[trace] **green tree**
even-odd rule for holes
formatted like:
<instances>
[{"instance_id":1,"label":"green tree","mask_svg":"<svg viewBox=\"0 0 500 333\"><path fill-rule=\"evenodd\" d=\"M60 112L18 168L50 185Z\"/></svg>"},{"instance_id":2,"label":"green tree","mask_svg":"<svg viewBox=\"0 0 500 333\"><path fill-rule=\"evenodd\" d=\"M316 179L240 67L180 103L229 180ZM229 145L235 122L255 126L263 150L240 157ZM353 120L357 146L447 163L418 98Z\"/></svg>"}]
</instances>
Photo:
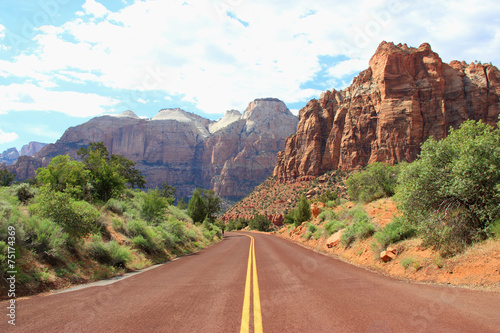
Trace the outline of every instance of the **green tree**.
<instances>
[{"instance_id":1,"label":"green tree","mask_svg":"<svg viewBox=\"0 0 500 333\"><path fill-rule=\"evenodd\" d=\"M160 189L159 192L161 196L168 199L169 204L172 204L175 200L177 191L175 187L173 186L171 186L164 182L160 185Z\"/></svg>"},{"instance_id":2,"label":"green tree","mask_svg":"<svg viewBox=\"0 0 500 333\"><path fill-rule=\"evenodd\" d=\"M206 213L206 217L209 221L213 223L215 221L216 215L220 212L221 208L221 202L219 197L214 194L216 193L212 190L203 190L203 200L205 205Z\"/></svg>"},{"instance_id":3,"label":"green tree","mask_svg":"<svg viewBox=\"0 0 500 333\"><path fill-rule=\"evenodd\" d=\"M458 130L450 129L450 134L440 142L431 138L422 145L421 153L417 160L403 169L399 178L396 197L404 212L407 223L416 228L428 243L443 248L446 253L458 251L471 242L485 238L490 224L500 217L500 130L480 122L468 120L463 123Z\"/></svg>"},{"instance_id":4,"label":"green tree","mask_svg":"<svg viewBox=\"0 0 500 333\"><path fill-rule=\"evenodd\" d=\"M84 197L84 190L90 179L90 171L85 169L84 163L72 159L67 155L60 155L53 158L47 167L42 167L37 170L37 180L43 185L47 185L52 191L68 192L74 197L80 199Z\"/></svg>"},{"instance_id":5,"label":"green tree","mask_svg":"<svg viewBox=\"0 0 500 333\"><path fill-rule=\"evenodd\" d=\"M135 163L120 155L113 155L109 156L109 152L102 142L98 142L89 144L88 148L80 148L77 153L82 158L85 165L85 169L90 171L90 177L94 199L106 202L111 198L119 195L125 190L127 182L131 186L144 186L145 182L143 177L138 170L134 168Z\"/></svg>"},{"instance_id":6,"label":"green tree","mask_svg":"<svg viewBox=\"0 0 500 333\"><path fill-rule=\"evenodd\" d=\"M186 210L188 206L185 201L185 198L183 197L181 197L178 202L177 204L177 208L181 209L182 210Z\"/></svg>"},{"instance_id":7,"label":"green tree","mask_svg":"<svg viewBox=\"0 0 500 333\"><path fill-rule=\"evenodd\" d=\"M310 219L312 215L309 202L308 201L305 195L303 194L300 200L296 210L295 213L295 225L297 226L301 225L304 221L306 221Z\"/></svg>"},{"instance_id":8,"label":"green tree","mask_svg":"<svg viewBox=\"0 0 500 333\"><path fill-rule=\"evenodd\" d=\"M0 172L0 186L10 186L15 179L16 175L15 174L10 172L6 169L1 169Z\"/></svg>"},{"instance_id":9,"label":"green tree","mask_svg":"<svg viewBox=\"0 0 500 333\"><path fill-rule=\"evenodd\" d=\"M258 214L254 218L249 221L249 228L253 230L264 231L269 231L271 228L272 224L266 216Z\"/></svg>"},{"instance_id":10,"label":"green tree","mask_svg":"<svg viewBox=\"0 0 500 333\"><path fill-rule=\"evenodd\" d=\"M204 221L207 214L205 203L201 195L202 192L200 188L196 188L193 192L193 194L188 204L187 214L192 218L193 222L200 223Z\"/></svg>"}]
</instances>

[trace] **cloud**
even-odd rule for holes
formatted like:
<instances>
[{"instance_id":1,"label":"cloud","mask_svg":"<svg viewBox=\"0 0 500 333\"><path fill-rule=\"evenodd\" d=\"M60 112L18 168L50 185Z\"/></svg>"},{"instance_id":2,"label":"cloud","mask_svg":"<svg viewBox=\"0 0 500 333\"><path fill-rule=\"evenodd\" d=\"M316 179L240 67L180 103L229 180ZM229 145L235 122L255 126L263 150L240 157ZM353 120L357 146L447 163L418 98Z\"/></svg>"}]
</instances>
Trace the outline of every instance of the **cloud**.
<instances>
[{"instance_id":1,"label":"cloud","mask_svg":"<svg viewBox=\"0 0 500 333\"><path fill-rule=\"evenodd\" d=\"M320 91L313 89L302 89L306 83L319 78L328 83L338 82L345 86L351 82L347 77L368 67L368 61L382 40L406 43L417 47L423 42L430 42L434 49L447 61L458 59L500 62L500 28L496 22L499 15L495 1L484 1L472 7L463 0L459 4L426 0L410 6L401 0L358 0L335 6L323 1L311 2L293 0L286 2L257 0L253 1L201 1L181 0L159 1L136 1L118 11L112 12L96 0L86 0L80 16L59 26L44 26L37 29L38 34L34 39L38 46L31 54L25 53L13 59L0 61L0 78L27 78L31 95L36 103L44 101L46 107L76 114L67 108L69 92L54 92L69 83L78 89L78 85L96 84L119 91L160 92L169 98L190 103L207 113L222 113L228 109L244 109L250 100L260 97L276 96L288 103L301 102L319 96ZM101 112L114 103L111 98L74 92L77 98L88 97L92 110L85 114ZM321 56L339 57L345 60L327 69L322 68ZM5 100L13 109L28 109L35 104ZM0 89L0 103L3 94L8 89L4 87ZM47 92L51 103L43 98L42 92ZM60 96L64 102L57 103L54 95ZM0 107L5 110L6 105L1 102ZM21 90L16 86L9 90Z\"/></svg>"},{"instance_id":2,"label":"cloud","mask_svg":"<svg viewBox=\"0 0 500 333\"><path fill-rule=\"evenodd\" d=\"M5 26L4 27L1 23L0 25L0 39L3 39L5 36L6 29Z\"/></svg>"},{"instance_id":3,"label":"cloud","mask_svg":"<svg viewBox=\"0 0 500 333\"><path fill-rule=\"evenodd\" d=\"M0 86L0 114L12 111L27 111L31 110L38 111L53 111L60 112L75 117L86 117L99 115L103 113L108 109L119 102L114 99L90 93L83 93L71 91L60 91L48 90L32 84L12 84L5 86Z\"/></svg>"},{"instance_id":4,"label":"cloud","mask_svg":"<svg viewBox=\"0 0 500 333\"><path fill-rule=\"evenodd\" d=\"M4 131L0 129L0 144L2 144L12 142L18 139L19 138L17 134L14 132L4 132Z\"/></svg>"},{"instance_id":5,"label":"cloud","mask_svg":"<svg viewBox=\"0 0 500 333\"><path fill-rule=\"evenodd\" d=\"M100 18L106 16L109 12L105 6L98 2L94 0L86 0L82 7L87 15L91 15L97 18Z\"/></svg>"}]
</instances>

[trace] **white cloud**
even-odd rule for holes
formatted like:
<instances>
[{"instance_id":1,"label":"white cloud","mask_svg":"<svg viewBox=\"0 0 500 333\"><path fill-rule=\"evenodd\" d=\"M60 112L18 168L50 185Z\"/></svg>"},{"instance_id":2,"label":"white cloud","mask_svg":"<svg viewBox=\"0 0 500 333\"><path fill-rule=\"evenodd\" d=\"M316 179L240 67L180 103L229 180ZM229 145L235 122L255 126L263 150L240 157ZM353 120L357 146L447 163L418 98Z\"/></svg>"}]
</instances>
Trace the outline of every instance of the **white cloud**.
<instances>
[{"instance_id":1,"label":"white cloud","mask_svg":"<svg viewBox=\"0 0 500 333\"><path fill-rule=\"evenodd\" d=\"M5 132L0 129L0 144L2 144L12 142L18 139L19 138L17 134L14 132Z\"/></svg>"},{"instance_id":2,"label":"white cloud","mask_svg":"<svg viewBox=\"0 0 500 333\"><path fill-rule=\"evenodd\" d=\"M94 0L86 0L82 7L87 15L92 15L97 18L103 17L109 13L109 12L105 6L98 2Z\"/></svg>"},{"instance_id":3,"label":"white cloud","mask_svg":"<svg viewBox=\"0 0 500 333\"><path fill-rule=\"evenodd\" d=\"M75 117L86 117L99 115L105 112L106 109L118 103L118 101L111 98L105 97L95 94L75 92L73 91L56 91L48 90L32 84L13 84L6 86L0 86L0 114L12 111L26 111L30 110L39 111L53 111L60 112Z\"/></svg>"},{"instance_id":4,"label":"white cloud","mask_svg":"<svg viewBox=\"0 0 500 333\"><path fill-rule=\"evenodd\" d=\"M5 36L5 32L6 30L5 25L4 27L1 23L0 26L0 39L3 39Z\"/></svg>"},{"instance_id":5,"label":"white cloud","mask_svg":"<svg viewBox=\"0 0 500 333\"><path fill-rule=\"evenodd\" d=\"M417 47L423 42L430 42L434 49L447 61L457 59L491 61L500 64L500 28L495 24L499 6L492 0L471 7L464 0L459 4L427 0L409 6L401 0L359 0L332 5L328 2L308 2L293 0L286 2L257 0L253 1L199 1L181 0L159 1L136 1L118 12L111 12L96 0L86 0L79 17L58 27L48 26L41 27L35 39L39 46L32 54L23 54L10 61L0 61L0 77L27 77L31 85L48 88L62 86L68 82L78 84L89 82L120 90L161 91L167 96L184 96L182 100L194 103L198 108L208 113L222 113L229 108L244 109L249 101L259 97L277 97L289 103L302 101L319 96L320 92L313 89L303 89L304 84L313 80L322 69L317 57L325 55L333 57L343 56L348 58L326 70L326 82L341 82L344 86L350 82L346 77L367 68L369 59L382 40L406 43ZM95 95L90 98L95 113L112 104L109 98ZM65 113L71 111L52 100L44 104ZM6 103L15 109L28 109L34 105L11 102ZM55 91L39 89L54 97ZM42 95L34 94L36 102L42 100ZM56 93L66 99L69 94ZM0 102L0 108L5 109L6 105Z\"/></svg>"}]
</instances>

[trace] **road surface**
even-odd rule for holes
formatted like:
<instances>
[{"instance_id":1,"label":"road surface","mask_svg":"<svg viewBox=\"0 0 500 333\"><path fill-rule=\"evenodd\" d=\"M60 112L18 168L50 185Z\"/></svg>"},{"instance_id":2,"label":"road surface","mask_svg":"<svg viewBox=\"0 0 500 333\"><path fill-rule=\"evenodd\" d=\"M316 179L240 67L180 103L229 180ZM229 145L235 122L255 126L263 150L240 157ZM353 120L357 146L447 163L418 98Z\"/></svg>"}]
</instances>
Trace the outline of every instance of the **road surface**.
<instances>
[{"instance_id":1,"label":"road surface","mask_svg":"<svg viewBox=\"0 0 500 333\"><path fill-rule=\"evenodd\" d=\"M286 240L265 234L230 232L224 240L193 255L187 256L125 279L103 286L96 286L68 292L16 300L16 327L7 324L6 303L1 303L4 313L0 328L1 332L279 332L500 332L500 294L440 286L408 283L385 277L311 251Z\"/></svg>"}]
</instances>

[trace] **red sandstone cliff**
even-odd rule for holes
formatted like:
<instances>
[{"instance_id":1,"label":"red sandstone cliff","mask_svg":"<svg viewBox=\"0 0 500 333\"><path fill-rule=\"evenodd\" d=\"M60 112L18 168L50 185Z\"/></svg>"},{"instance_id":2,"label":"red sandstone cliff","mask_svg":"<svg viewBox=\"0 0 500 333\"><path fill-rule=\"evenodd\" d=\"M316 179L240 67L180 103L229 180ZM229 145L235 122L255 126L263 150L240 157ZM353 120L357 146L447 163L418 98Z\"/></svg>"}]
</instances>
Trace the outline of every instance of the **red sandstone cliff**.
<instances>
[{"instance_id":1,"label":"red sandstone cliff","mask_svg":"<svg viewBox=\"0 0 500 333\"><path fill-rule=\"evenodd\" d=\"M369 63L369 68L358 75L349 87L341 91L328 91L322 94L319 100L311 100L299 113L299 123L297 132L286 140L285 150L280 152L274 174L282 182L306 176L317 176L331 170L354 170L376 161L391 163L414 160L420 151L420 145L431 136L437 139L445 137L450 127L456 128L466 119L481 120L490 124L496 124L500 110L500 71L493 65L453 61L449 64L443 63L438 54L432 51L430 45L425 43L418 48L410 48L405 45L382 42Z\"/></svg>"}]
</instances>

